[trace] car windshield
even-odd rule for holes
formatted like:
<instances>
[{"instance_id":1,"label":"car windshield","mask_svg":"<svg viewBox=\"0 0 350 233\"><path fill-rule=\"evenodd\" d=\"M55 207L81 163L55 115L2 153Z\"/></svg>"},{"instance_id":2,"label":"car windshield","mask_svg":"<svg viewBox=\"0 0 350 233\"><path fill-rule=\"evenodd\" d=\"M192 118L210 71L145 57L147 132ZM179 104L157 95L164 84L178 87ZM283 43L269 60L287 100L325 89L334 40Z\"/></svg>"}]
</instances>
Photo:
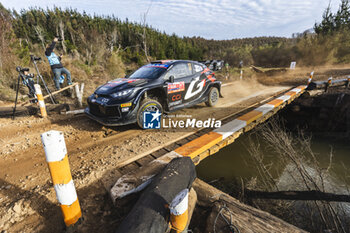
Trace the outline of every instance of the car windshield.
<instances>
[{"instance_id":1,"label":"car windshield","mask_svg":"<svg viewBox=\"0 0 350 233\"><path fill-rule=\"evenodd\" d=\"M162 64L150 64L143 66L134 72L129 78L140 79L156 79L166 71L168 67L168 65Z\"/></svg>"}]
</instances>

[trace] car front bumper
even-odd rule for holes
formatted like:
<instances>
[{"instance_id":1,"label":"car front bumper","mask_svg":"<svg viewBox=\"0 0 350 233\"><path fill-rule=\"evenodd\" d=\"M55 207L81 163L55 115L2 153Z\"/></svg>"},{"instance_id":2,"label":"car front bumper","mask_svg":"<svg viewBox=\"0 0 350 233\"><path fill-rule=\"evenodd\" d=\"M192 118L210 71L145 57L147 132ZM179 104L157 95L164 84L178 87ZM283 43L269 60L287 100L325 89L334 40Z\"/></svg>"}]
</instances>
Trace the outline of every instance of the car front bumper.
<instances>
[{"instance_id":1,"label":"car front bumper","mask_svg":"<svg viewBox=\"0 0 350 233\"><path fill-rule=\"evenodd\" d=\"M118 126L136 123L137 121L136 114L137 116L138 105L131 105L129 111L125 112L122 111L122 108L120 104L111 106L107 105L102 105L95 102L88 101L89 107L87 107L84 111L87 116L103 125L108 126Z\"/></svg>"}]
</instances>

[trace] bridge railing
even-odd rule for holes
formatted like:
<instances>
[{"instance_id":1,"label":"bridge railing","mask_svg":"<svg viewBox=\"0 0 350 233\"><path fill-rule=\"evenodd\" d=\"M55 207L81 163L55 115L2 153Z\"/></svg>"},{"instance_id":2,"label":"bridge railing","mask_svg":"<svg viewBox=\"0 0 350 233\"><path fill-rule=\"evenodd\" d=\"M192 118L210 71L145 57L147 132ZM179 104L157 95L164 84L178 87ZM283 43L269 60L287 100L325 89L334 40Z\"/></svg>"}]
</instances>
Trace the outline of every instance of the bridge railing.
<instances>
[{"instance_id":1,"label":"bridge railing","mask_svg":"<svg viewBox=\"0 0 350 233\"><path fill-rule=\"evenodd\" d=\"M349 88L350 80L350 76L347 76L347 78L341 79L335 79L334 81L333 77L331 77L327 80L325 81L311 81L308 86L307 89L308 90L323 89L327 92L330 86L344 86L347 88Z\"/></svg>"}]
</instances>

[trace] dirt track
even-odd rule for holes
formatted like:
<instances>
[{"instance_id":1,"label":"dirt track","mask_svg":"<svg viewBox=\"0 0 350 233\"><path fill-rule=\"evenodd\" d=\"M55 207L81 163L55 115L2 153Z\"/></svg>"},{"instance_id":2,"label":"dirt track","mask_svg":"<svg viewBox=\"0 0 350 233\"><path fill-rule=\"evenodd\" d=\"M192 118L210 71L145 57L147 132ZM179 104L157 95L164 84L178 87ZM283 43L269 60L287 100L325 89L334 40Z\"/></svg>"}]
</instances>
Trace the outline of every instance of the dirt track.
<instances>
[{"instance_id":1,"label":"dirt track","mask_svg":"<svg viewBox=\"0 0 350 233\"><path fill-rule=\"evenodd\" d=\"M40 134L49 130L58 130L64 132L73 177L81 204L85 221L78 229L82 232L111 232L118 223L117 219L121 212L113 207L101 178L108 176L113 177L113 172L119 163L140 154L161 146L189 133L185 131L172 129L157 131L139 129L136 125L106 128L91 120L84 115L70 116L54 114L45 119L34 116L17 118L13 121L9 119L0 119L0 230L6 230L10 232L61 232L64 228L62 217L56 199L50 176L45 160L44 152L40 138ZM219 119L235 112L240 109L286 88L287 87L267 87L253 81L235 82L230 85L223 87L223 94L225 98L220 99L218 107L208 108L203 104L173 113L176 114L191 115L196 118L205 119L212 118Z\"/></svg>"}]
</instances>

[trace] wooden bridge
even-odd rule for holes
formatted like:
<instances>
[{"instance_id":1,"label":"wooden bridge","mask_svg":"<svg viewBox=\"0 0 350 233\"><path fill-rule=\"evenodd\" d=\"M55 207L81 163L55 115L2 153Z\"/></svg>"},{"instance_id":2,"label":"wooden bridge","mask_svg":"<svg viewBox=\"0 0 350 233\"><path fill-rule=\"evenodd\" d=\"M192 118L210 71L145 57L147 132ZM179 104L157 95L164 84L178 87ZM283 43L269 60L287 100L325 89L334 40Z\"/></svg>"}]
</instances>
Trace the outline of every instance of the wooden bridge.
<instances>
[{"instance_id":1,"label":"wooden bridge","mask_svg":"<svg viewBox=\"0 0 350 233\"><path fill-rule=\"evenodd\" d=\"M150 154L143 155L139 158L120 165L118 169L120 175L110 190L110 194L115 204L118 200L132 193L138 192L143 189L151 182L153 177L157 174L171 161L175 158L184 157L190 157L194 163L196 165L206 158L215 154L222 148L234 142L242 134L249 131L259 124L266 121L309 89L323 88L327 91L332 84L332 78L327 81L321 82L313 82L309 81L308 85L302 85L277 94L268 98L224 119L221 127L211 131L207 129L201 130L195 133L156 151ZM258 230L268 227L275 230L278 229L283 231L287 230L291 232L301 232L303 231L276 218L268 220L264 223L260 220L269 218L269 214L247 206L232 198L230 200L235 205L239 205L243 215L248 215L247 219L241 222L241 227L248 227L247 223L251 222L258 223L252 228L261 232L268 232L264 230ZM213 188L208 185L198 179L193 185L197 192L204 192ZM333 85L345 85L349 87L350 78L335 81ZM207 198L205 194L196 194L201 197ZM237 213L238 218L241 213ZM217 189L215 192L220 193ZM281 228L273 228L277 226Z\"/></svg>"}]
</instances>

